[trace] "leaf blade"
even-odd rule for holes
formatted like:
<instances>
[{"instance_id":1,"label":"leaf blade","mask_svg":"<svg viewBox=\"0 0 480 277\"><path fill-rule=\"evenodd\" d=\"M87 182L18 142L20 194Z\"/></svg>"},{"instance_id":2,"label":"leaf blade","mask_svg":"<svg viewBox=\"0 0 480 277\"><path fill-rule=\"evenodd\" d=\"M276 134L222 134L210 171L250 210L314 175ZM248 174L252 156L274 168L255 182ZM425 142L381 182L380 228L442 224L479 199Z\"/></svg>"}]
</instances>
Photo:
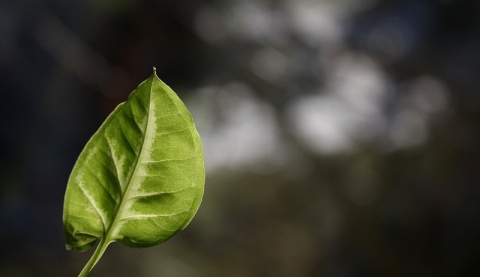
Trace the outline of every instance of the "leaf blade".
<instances>
[{"instance_id":1,"label":"leaf blade","mask_svg":"<svg viewBox=\"0 0 480 277\"><path fill-rule=\"evenodd\" d=\"M67 241L67 249L82 251L89 250L99 239L106 245L113 241L118 241L130 246L143 247L155 245L168 239L188 224L198 209L202 198L205 174L201 141L191 116L184 104L173 91L159 79L154 71L151 77L140 84L132 93L126 102L121 104L112 112L86 145L73 168L67 187L64 203L64 224Z\"/></svg>"}]
</instances>

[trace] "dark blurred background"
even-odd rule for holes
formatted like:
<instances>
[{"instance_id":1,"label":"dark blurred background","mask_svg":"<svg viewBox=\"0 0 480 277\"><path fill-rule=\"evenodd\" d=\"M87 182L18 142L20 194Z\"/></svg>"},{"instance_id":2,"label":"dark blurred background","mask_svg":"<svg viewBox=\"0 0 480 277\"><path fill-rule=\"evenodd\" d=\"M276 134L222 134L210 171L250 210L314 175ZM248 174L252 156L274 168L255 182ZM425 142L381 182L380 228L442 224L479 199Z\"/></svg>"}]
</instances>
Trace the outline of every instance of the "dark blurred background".
<instances>
[{"instance_id":1,"label":"dark blurred background","mask_svg":"<svg viewBox=\"0 0 480 277\"><path fill-rule=\"evenodd\" d=\"M153 248L133 249L117 244L111 245L90 276L480 276L480 1L444 0L417 1L334 0L249 0L235 1L179 0L175 1L95 0L1 0L0 9L0 276L76 276L92 253L73 253L65 250L62 223L63 196L70 171L82 147L105 118L156 66L159 77L173 88L190 108L204 143L207 173L204 201L191 225L166 243Z\"/></svg>"}]
</instances>

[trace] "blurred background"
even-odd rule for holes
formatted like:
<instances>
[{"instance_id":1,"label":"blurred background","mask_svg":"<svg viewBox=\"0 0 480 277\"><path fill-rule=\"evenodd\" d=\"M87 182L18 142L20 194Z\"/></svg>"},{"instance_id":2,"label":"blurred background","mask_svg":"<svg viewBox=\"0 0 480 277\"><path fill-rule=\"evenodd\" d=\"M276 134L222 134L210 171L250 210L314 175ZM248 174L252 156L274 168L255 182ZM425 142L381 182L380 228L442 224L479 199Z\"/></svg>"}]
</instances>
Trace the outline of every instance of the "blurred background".
<instances>
[{"instance_id":1,"label":"blurred background","mask_svg":"<svg viewBox=\"0 0 480 277\"><path fill-rule=\"evenodd\" d=\"M386 1L366 0L179 0L175 1L95 0L1 0L0 5L0 259L0 276L77 276L91 254L65 251L62 221L63 198L69 173L81 149L106 116L142 81L149 77L154 65L160 78L172 87L191 110L204 144L207 173L204 203L188 228L160 246L137 250L117 244L111 245L90 276L480 276L480 38L480 2L475 0Z\"/></svg>"}]
</instances>

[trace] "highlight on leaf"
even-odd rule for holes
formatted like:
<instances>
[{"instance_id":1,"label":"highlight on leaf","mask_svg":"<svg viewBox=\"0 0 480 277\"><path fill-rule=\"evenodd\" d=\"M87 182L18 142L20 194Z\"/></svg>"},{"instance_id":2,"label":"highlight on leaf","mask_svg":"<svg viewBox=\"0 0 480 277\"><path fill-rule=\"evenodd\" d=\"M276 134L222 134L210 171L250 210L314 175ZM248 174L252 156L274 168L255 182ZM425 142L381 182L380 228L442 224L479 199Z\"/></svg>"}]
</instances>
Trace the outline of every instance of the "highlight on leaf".
<instances>
[{"instance_id":1,"label":"highlight on leaf","mask_svg":"<svg viewBox=\"0 0 480 277\"><path fill-rule=\"evenodd\" d=\"M88 142L78 158L69 179L65 196L63 218L68 250L86 251L98 243L97 249L79 276L87 276L111 242L117 241L132 247L148 247L164 242L189 224L199 207L203 195L205 174L203 152L199 135L189 112L175 92L158 78L154 69L153 74L133 91L126 102L119 105L108 117Z\"/></svg>"}]
</instances>

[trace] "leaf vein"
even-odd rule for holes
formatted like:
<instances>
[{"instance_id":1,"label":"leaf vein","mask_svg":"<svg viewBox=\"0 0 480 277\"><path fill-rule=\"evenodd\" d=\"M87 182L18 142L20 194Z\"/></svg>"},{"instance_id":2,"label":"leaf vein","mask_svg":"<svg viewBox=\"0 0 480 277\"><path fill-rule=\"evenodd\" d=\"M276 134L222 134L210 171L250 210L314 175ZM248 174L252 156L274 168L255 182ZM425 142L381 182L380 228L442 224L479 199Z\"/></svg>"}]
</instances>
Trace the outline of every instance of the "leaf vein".
<instances>
[{"instance_id":1,"label":"leaf vein","mask_svg":"<svg viewBox=\"0 0 480 277\"><path fill-rule=\"evenodd\" d=\"M96 179L98 184L100 184L100 186L113 201L118 204L118 202L114 196L103 184L103 183L95 173L94 169L93 171L89 166L84 167L91 173L91 177L92 176Z\"/></svg>"},{"instance_id":2,"label":"leaf vein","mask_svg":"<svg viewBox=\"0 0 480 277\"><path fill-rule=\"evenodd\" d=\"M117 184L117 188L120 192L124 191L122 190L123 184L120 172L120 167L117 163L117 160L115 156L114 151L112 147L112 142L108 139L110 138L106 137L106 142L108 147L110 151L111 158L113 162L115 169L117 178L115 182L116 186Z\"/></svg>"},{"instance_id":3,"label":"leaf vein","mask_svg":"<svg viewBox=\"0 0 480 277\"><path fill-rule=\"evenodd\" d=\"M86 198L91 204L95 211L99 217L103 227L104 232L106 229L106 224L105 219L104 219L100 210L95 203L95 202L91 197L86 191L84 187L80 185L80 183L79 182L79 187L82 193L84 194Z\"/></svg>"}]
</instances>

